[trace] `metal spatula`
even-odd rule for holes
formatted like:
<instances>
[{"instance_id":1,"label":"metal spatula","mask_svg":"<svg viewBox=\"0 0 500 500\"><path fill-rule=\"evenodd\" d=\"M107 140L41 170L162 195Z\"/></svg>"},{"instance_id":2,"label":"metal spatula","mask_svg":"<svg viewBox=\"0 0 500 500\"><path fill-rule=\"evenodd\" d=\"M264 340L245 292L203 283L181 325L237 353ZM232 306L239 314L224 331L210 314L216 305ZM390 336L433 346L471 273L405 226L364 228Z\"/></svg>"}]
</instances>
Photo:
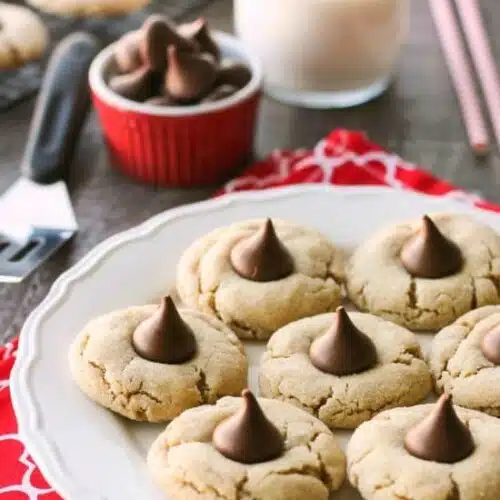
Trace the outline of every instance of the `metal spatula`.
<instances>
[{"instance_id":1,"label":"metal spatula","mask_svg":"<svg viewBox=\"0 0 500 500\"><path fill-rule=\"evenodd\" d=\"M89 107L89 93L87 79L89 66L99 49L99 44L95 38L85 33L76 33L67 37L56 47L50 60L37 102L21 167L22 177L11 186L0 198L0 282L20 282L62 245L71 238L78 228L73 212L65 181L76 144Z\"/></svg>"}]
</instances>

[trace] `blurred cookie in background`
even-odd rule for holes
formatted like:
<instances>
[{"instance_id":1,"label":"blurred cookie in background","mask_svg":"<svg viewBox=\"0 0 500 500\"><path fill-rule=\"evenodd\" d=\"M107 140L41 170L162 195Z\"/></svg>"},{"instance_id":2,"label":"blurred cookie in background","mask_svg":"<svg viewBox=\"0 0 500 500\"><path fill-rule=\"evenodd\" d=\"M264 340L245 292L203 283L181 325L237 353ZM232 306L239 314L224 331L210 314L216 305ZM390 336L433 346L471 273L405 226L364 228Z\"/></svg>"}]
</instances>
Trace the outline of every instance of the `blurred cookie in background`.
<instances>
[{"instance_id":1,"label":"blurred cookie in background","mask_svg":"<svg viewBox=\"0 0 500 500\"><path fill-rule=\"evenodd\" d=\"M109 16L128 13L142 8L150 4L151 0L27 0L28 3L40 10L54 14L76 16Z\"/></svg>"},{"instance_id":2,"label":"blurred cookie in background","mask_svg":"<svg viewBox=\"0 0 500 500\"><path fill-rule=\"evenodd\" d=\"M0 2L0 70L10 69L23 66L27 62L40 58L46 50L49 39L48 31L39 16L27 8L2 2Z\"/></svg>"}]
</instances>

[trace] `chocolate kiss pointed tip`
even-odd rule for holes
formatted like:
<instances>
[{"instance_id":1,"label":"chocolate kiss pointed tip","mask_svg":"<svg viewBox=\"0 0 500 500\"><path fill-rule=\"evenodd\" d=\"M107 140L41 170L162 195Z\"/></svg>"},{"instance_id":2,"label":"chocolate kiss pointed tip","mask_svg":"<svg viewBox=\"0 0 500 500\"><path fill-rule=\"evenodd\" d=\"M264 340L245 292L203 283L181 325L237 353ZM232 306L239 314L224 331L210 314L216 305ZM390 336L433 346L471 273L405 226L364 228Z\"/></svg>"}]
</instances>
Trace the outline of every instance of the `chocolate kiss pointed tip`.
<instances>
[{"instance_id":1,"label":"chocolate kiss pointed tip","mask_svg":"<svg viewBox=\"0 0 500 500\"><path fill-rule=\"evenodd\" d=\"M420 230L410 238L403 246L400 257L403 265L409 273L416 277L432 279L442 278L456 273L461 269L463 262L462 252L456 244L441 233L441 232L429 216L425 215L422 219L422 225Z\"/></svg>"},{"instance_id":2,"label":"chocolate kiss pointed tip","mask_svg":"<svg viewBox=\"0 0 500 500\"><path fill-rule=\"evenodd\" d=\"M166 310L170 312L175 311L176 315L178 312L174 302L170 295L168 295L163 297L160 301L162 305L166 307Z\"/></svg>"},{"instance_id":3,"label":"chocolate kiss pointed tip","mask_svg":"<svg viewBox=\"0 0 500 500\"><path fill-rule=\"evenodd\" d=\"M177 59L177 49L175 45L171 45L167 47L167 53L169 58L173 58Z\"/></svg>"},{"instance_id":4,"label":"chocolate kiss pointed tip","mask_svg":"<svg viewBox=\"0 0 500 500\"><path fill-rule=\"evenodd\" d=\"M253 281L264 282L276 281L285 278L293 273L294 267L293 259L290 253L286 247L280 240L277 235L272 221L268 218L263 226L251 236L239 242L232 250L230 259L234 270L242 277Z\"/></svg>"},{"instance_id":5,"label":"chocolate kiss pointed tip","mask_svg":"<svg viewBox=\"0 0 500 500\"><path fill-rule=\"evenodd\" d=\"M265 239L278 239L278 237L275 230L274 225L271 219L267 218L265 222L263 230Z\"/></svg>"},{"instance_id":6,"label":"chocolate kiss pointed tip","mask_svg":"<svg viewBox=\"0 0 500 500\"><path fill-rule=\"evenodd\" d=\"M205 18L201 17L192 22L192 30L191 37L199 46L201 52L206 52L210 54L219 62L221 54L218 44L214 40L212 36L207 22Z\"/></svg>"},{"instance_id":7,"label":"chocolate kiss pointed tip","mask_svg":"<svg viewBox=\"0 0 500 500\"><path fill-rule=\"evenodd\" d=\"M420 459L442 463L456 463L471 455L475 447L471 432L459 418L452 404L452 398L450 394L443 394L430 412L423 420L408 431L405 438L405 448L412 455Z\"/></svg>"},{"instance_id":8,"label":"chocolate kiss pointed tip","mask_svg":"<svg viewBox=\"0 0 500 500\"><path fill-rule=\"evenodd\" d=\"M434 222L427 214L422 217L422 224L420 232L421 232L423 238L430 240L437 239L442 240L449 241L442 233L438 228Z\"/></svg>"},{"instance_id":9,"label":"chocolate kiss pointed tip","mask_svg":"<svg viewBox=\"0 0 500 500\"><path fill-rule=\"evenodd\" d=\"M343 307L338 307L334 323L327 332L312 342L309 353L312 364L323 372L338 376L348 375L363 372L375 366L377 362L377 354L375 346L369 337L356 327Z\"/></svg>"},{"instance_id":10,"label":"chocolate kiss pointed tip","mask_svg":"<svg viewBox=\"0 0 500 500\"><path fill-rule=\"evenodd\" d=\"M139 68L143 63L140 52L140 45L142 37L142 33L139 31L133 31L124 35L116 42L114 52L115 61L121 74L122 73L129 73Z\"/></svg>"},{"instance_id":11,"label":"chocolate kiss pointed tip","mask_svg":"<svg viewBox=\"0 0 500 500\"><path fill-rule=\"evenodd\" d=\"M251 389L245 389L241 392L241 396L243 399L243 407L246 411L250 413L255 412L255 410L260 411L261 413L261 409L256 397L255 396L250 390Z\"/></svg>"},{"instance_id":12,"label":"chocolate kiss pointed tip","mask_svg":"<svg viewBox=\"0 0 500 500\"><path fill-rule=\"evenodd\" d=\"M481 349L483 354L488 360L496 365L500 365L500 327L497 327L492 330L486 333L483 338L481 342Z\"/></svg>"},{"instance_id":13,"label":"chocolate kiss pointed tip","mask_svg":"<svg viewBox=\"0 0 500 500\"><path fill-rule=\"evenodd\" d=\"M217 426L213 434L213 443L216 449L227 458L238 462L247 464L264 462L275 459L283 453L284 447L283 439L277 428L269 421L252 392L247 389L241 393L242 399L242 405L240 409Z\"/></svg>"},{"instance_id":14,"label":"chocolate kiss pointed tip","mask_svg":"<svg viewBox=\"0 0 500 500\"><path fill-rule=\"evenodd\" d=\"M216 78L216 66L213 57L207 54L190 54L179 50L173 45L168 46L168 70L166 73L164 83L166 93L181 102L193 102L205 96L211 90Z\"/></svg>"},{"instance_id":15,"label":"chocolate kiss pointed tip","mask_svg":"<svg viewBox=\"0 0 500 500\"><path fill-rule=\"evenodd\" d=\"M193 31L195 35L200 31L204 29L207 29L207 23L204 17L200 17L193 21L192 25Z\"/></svg>"},{"instance_id":16,"label":"chocolate kiss pointed tip","mask_svg":"<svg viewBox=\"0 0 500 500\"><path fill-rule=\"evenodd\" d=\"M352 322L344 306L338 306L336 310L337 315L339 320Z\"/></svg>"},{"instance_id":17,"label":"chocolate kiss pointed tip","mask_svg":"<svg viewBox=\"0 0 500 500\"><path fill-rule=\"evenodd\" d=\"M180 51L192 52L195 48L193 44L179 35L167 17L153 13L144 23L141 29L143 35L143 39L140 49L143 60L147 62L154 71L164 71L167 67L166 48L170 45L175 45Z\"/></svg>"},{"instance_id":18,"label":"chocolate kiss pointed tip","mask_svg":"<svg viewBox=\"0 0 500 500\"><path fill-rule=\"evenodd\" d=\"M201 29L206 25L206 20L202 17L198 17L198 18L190 22L183 23L177 27L177 29L181 36L189 38L193 38L198 32Z\"/></svg>"},{"instance_id":19,"label":"chocolate kiss pointed tip","mask_svg":"<svg viewBox=\"0 0 500 500\"><path fill-rule=\"evenodd\" d=\"M154 314L138 325L132 336L132 344L139 356L150 361L167 364L181 364L193 358L197 350L196 340L190 328L181 317L171 297L167 296L162 299L160 305Z\"/></svg>"}]
</instances>

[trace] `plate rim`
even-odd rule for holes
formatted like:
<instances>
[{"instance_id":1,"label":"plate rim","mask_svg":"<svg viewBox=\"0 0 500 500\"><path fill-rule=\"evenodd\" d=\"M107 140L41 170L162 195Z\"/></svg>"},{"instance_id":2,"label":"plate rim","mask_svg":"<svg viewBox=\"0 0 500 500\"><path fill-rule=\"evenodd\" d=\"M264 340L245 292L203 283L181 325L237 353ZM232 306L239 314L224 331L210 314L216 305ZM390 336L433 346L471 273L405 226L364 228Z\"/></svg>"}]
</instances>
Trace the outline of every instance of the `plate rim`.
<instances>
[{"instance_id":1,"label":"plate rim","mask_svg":"<svg viewBox=\"0 0 500 500\"><path fill-rule=\"evenodd\" d=\"M475 206L470 198L464 197L461 191L453 191L444 195L434 195L386 186L342 186L327 184L307 184L281 187L270 189L229 193L221 196L169 209L151 217L139 224L109 237L94 247L75 264L61 274L53 283L44 299L40 303L29 315L21 329L17 354L10 380L10 389L12 402L17 421L19 437L49 484L53 488L64 498L78 499L89 498L82 495L82 490L76 491L70 475L61 469L61 460L55 460L58 454L47 435L41 432L42 427L36 419L36 404L28 388L28 376L36 359L36 348L39 341L38 326L46 315L51 313L69 290L80 280L97 268L102 261L124 245L153 234L171 221L207 210L221 208L236 203L251 202L298 196L309 192L334 193L339 196L382 195L422 198L437 205L449 203L457 203L474 212L500 217L500 215Z\"/></svg>"}]
</instances>

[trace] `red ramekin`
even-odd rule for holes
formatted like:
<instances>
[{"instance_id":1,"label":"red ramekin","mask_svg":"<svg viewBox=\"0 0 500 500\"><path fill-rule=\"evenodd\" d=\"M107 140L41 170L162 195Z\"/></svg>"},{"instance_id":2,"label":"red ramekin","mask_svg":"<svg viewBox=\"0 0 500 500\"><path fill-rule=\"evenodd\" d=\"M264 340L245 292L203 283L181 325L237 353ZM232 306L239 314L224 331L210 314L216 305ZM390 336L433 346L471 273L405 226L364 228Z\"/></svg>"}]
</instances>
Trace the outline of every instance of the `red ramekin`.
<instances>
[{"instance_id":1,"label":"red ramekin","mask_svg":"<svg viewBox=\"0 0 500 500\"><path fill-rule=\"evenodd\" d=\"M252 150L255 126L262 89L262 70L259 60L234 37L217 31L214 36L221 49L223 56L246 63L252 71L252 79L245 87L232 96L216 102L189 106L157 106L131 101L120 96L109 89L106 80L114 65L112 44L99 53L91 65L89 79L93 102L98 114L112 164L127 175L141 182L164 186L189 186L213 183L228 176L231 171L247 160Z\"/></svg>"}]
</instances>

